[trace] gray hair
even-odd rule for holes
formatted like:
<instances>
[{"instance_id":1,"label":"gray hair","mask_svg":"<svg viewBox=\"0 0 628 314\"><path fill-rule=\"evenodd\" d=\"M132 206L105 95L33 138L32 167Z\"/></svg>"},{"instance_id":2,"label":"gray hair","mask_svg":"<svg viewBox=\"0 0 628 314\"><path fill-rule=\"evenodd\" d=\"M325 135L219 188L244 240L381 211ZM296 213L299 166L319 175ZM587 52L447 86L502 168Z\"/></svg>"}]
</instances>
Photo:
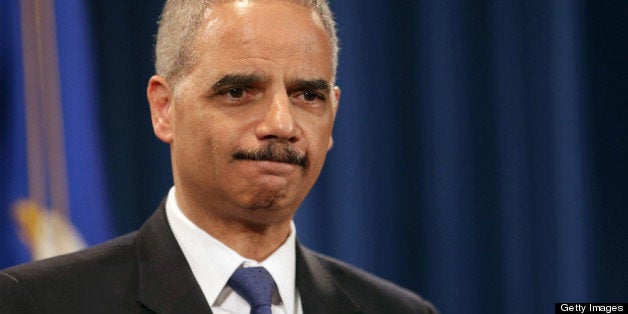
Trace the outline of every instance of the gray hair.
<instances>
[{"instance_id":1,"label":"gray hair","mask_svg":"<svg viewBox=\"0 0 628 314\"><path fill-rule=\"evenodd\" d=\"M207 9L221 0L167 0L158 23L159 27L156 37L155 52L155 69L158 74L164 77L175 87L186 74L194 60L192 46ZM335 22L327 0L286 0L314 9L320 16L331 39L333 72L335 77L338 61L338 41Z\"/></svg>"}]
</instances>

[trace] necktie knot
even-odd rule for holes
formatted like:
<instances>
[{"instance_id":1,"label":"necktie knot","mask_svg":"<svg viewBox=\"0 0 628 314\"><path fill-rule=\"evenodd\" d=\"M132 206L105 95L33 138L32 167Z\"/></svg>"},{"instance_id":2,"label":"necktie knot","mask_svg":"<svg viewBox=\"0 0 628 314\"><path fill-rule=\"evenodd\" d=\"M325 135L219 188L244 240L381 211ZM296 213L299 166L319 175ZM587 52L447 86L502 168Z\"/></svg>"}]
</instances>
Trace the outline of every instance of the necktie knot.
<instances>
[{"instance_id":1,"label":"necktie knot","mask_svg":"<svg viewBox=\"0 0 628 314\"><path fill-rule=\"evenodd\" d=\"M271 274L263 267L249 267L247 268L238 268L229 279L227 283L230 287L250 304L251 308L251 314L271 314L271 307L272 297L275 290L276 286Z\"/></svg>"}]
</instances>

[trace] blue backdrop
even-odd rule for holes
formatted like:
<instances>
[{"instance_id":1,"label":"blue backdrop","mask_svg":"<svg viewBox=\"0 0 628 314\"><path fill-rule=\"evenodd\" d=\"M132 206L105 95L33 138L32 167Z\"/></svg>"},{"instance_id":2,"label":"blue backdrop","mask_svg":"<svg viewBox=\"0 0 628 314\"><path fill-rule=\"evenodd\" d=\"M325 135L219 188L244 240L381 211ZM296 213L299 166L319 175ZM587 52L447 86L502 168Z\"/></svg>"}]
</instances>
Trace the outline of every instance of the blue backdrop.
<instances>
[{"instance_id":1,"label":"blue backdrop","mask_svg":"<svg viewBox=\"0 0 628 314\"><path fill-rule=\"evenodd\" d=\"M81 0L61 0L54 2L54 6L38 5L37 21L41 26L42 37L48 37L47 30L52 29L50 37L56 38L57 54L42 52L38 59L51 63L48 68L41 65L32 67L40 74L38 87L34 88L36 101L29 105L38 112L28 118L25 93L24 72L25 56L37 56L37 38L30 33L24 39L20 14L20 0L5 0L0 3L0 119L0 269L30 260L31 255L27 246L19 237L19 225L14 218L13 210L18 201L28 199L38 201L41 208L65 211L87 246L99 243L116 235L113 224L112 205L108 202L109 192L105 175L103 145L100 123L98 91L94 80L97 66L94 51L88 6ZM28 141L32 141L42 152L38 158L29 155ZM32 171L33 159L41 159L40 171ZM66 169L53 162L55 158L62 159ZM26 120L31 121L31 134L27 133ZM51 23L47 26L44 16L50 16ZM41 193L35 193L33 186L41 187ZM51 86L58 87L55 92L46 89ZM59 99L54 99L48 94L57 94ZM67 199L67 203L54 201L60 199ZM64 208L51 208L60 203ZM44 178L40 182L32 177ZM31 7L37 7L30 1Z\"/></svg>"},{"instance_id":2,"label":"blue backdrop","mask_svg":"<svg viewBox=\"0 0 628 314\"><path fill-rule=\"evenodd\" d=\"M306 245L359 266L429 297L444 313L553 313L553 302L627 302L628 293L628 113L628 1L523 0L501 1L406 0L377 1L331 0L337 18L341 48L338 82L343 91L334 135L335 143L318 183L295 218L300 240ZM101 131L113 227L118 235L136 229L154 210L171 185L168 147L153 136L144 90L152 69L152 44L162 0L100 1L90 1L90 26L97 65L93 77L99 89Z\"/></svg>"}]
</instances>

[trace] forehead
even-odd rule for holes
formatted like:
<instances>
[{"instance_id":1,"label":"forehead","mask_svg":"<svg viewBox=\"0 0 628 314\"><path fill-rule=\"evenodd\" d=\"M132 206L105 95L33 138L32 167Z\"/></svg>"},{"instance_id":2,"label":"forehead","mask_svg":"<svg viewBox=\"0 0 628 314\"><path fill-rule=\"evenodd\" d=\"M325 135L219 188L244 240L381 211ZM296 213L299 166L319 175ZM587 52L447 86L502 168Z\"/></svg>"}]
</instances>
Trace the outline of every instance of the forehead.
<instances>
[{"instance_id":1,"label":"forehead","mask_svg":"<svg viewBox=\"0 0 628 314\"><path fill-rule=\"evenodd\" d=\"M205 22L211 23L214 19L219 21L226 18L235 23L242 22L250 22L254 21L261 22L266 22L265 26L276 26L280 25L282 21L290 23L296 21L301 22L305 21L310 22L322 30L325 30L324 22L315 9L306 5L298 3L298 1L290 0L224 0L220 1L216 1L205 9L204 16ZM282 19L277 20L280 16Z\"/></svg>"},{"instance_id":2,"label":"forehead","mask_svg":"<svg viewBox=\"0 0 628 314\"><path fill-rule=\"evenodd\" d=\"M192 46L199 67L206 65L215 70L231 66L239 67L248 65L252 67L251 71L265 72L264 66L282 67L309 76L315 75L331 78L333 72L331 39L319 15L313 9L288 1L276 0L274 1L227 1L217 3L206 11L198 33Z\"/></svg>"}]
</instances>

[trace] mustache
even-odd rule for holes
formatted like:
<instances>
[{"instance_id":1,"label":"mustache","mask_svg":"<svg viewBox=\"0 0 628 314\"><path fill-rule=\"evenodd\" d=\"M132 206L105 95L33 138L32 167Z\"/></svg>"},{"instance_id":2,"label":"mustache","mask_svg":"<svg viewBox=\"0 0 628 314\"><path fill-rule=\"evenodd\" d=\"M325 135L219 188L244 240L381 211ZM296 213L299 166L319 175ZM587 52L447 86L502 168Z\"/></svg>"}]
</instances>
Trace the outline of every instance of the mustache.
<instances>
[{"instance_id":1,"label":"mustache","mask_svg":"<svg viewBox=\"0 0 628 314\"><path fill-rule=\"evenodd\" d=\"M232 158L236 160L268 161L285 163L297 165L305 168L310 163L306 153L298 150L289 144L277 142L272 142L265 145L252 149L238 149L232 154Z\"/></svg>"}]
</instances>

